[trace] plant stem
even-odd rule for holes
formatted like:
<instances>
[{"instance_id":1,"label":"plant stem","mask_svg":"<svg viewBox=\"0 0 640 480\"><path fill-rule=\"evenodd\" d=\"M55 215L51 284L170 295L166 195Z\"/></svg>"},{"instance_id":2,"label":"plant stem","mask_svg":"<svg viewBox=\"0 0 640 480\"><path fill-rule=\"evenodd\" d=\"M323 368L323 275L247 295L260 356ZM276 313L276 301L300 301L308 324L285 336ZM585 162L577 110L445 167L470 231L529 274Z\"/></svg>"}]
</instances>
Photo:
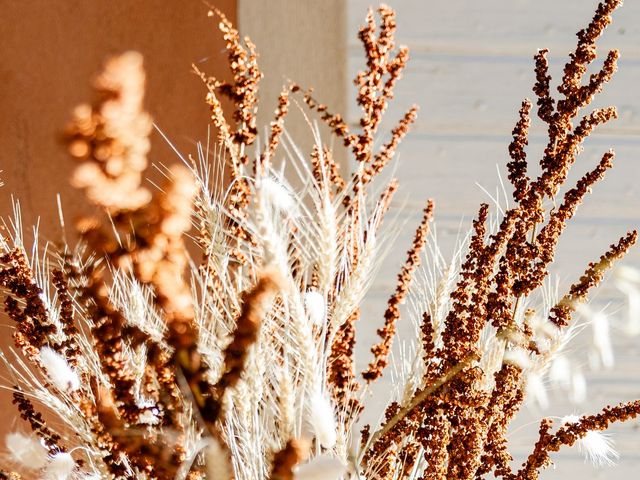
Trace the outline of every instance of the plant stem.
<instances>
[{"instance_id":1,"label":"plant stem","mask_svg":"<svg viewBox=\"0 0 640 480\"><path fill-rule=\"evenodd\" d=\"M372 435L366 446L363 450L357 463L361 463L365 453L402 420L417 406L424 402L428 397L439 389L464 369L470 365L473 361L477 359L476 355L471 355L452 368L429 387L419 391L415 395L408 404L403 407L378 430Z\"/></svg>"}]
</instances>

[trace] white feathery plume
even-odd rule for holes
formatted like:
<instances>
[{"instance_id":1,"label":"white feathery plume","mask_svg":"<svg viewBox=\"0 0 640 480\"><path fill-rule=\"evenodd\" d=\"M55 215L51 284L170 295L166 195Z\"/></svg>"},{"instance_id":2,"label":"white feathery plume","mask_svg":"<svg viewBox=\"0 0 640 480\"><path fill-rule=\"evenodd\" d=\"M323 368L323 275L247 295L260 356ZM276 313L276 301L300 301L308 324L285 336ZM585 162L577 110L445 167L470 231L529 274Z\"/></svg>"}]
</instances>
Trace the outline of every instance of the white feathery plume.
<instances>
[{"instance_id":1,"label":"white feathery plume","mask_svg":"<svg viewBox=\"0 0 640 480\"><path fill-rule=\"evenodd\" d=\"M542 340L552 340L558 337L559 332L557 327L551 322L546 318L544 318L538 315L534 315L529 322L529 327L532 329L534 337L539 341Z\"/></svg>"},{"instance_id":2,"label":"white feathery plume","mask_svg":"<svg viewBox=\"0 0 640 480\"><path fill-rule=\"evenodd\" d=\"M289 216L294 216L297 212L297 206L293 197L287 186L280 182L268 176L261 179L259 187L264 197L275 210Z\"/></svg>"},{"instance_id":3,"label":"white feathery plume","mask_svg":"<svg viewBox=\"0 0 640 480\"><path fill-rule=\"evenodd\" d=\"M586 460L590 461L595 467L610 466L615 465L615 460L619 459L619 454L614 447L614 443L609 434L594 430L589 430L586 435L577 441L579 447ZM567 415L561 419L562 425L577 423L581 420L577 415Z\"/></svg>"},{"instance_id":4,"label":"white feathery plume","mask_svg":"<svg viewBox=\"0 0 640 480\"><path fill-rule=\"evenodd\" d=\"M572 385L572 374L571 361L564 355L558 354L552 359L548 376L552 384L567 390L571 389Z\"/></svg>"},{"instance_id":5,"label":"white feathery plume","mask_svg":"<svg viewBox=\"0 0 640 480\"><path fill-rule=\"evenodd\" d=\"M505 363L510 363L515 365L519 367L523 370L530 368L532 363L529 353L525 350L521 348L512 348L504 352L503 361Z\"/></svg>"},{"instance_id":6,"label":"white feathery plume","mask_svg":"<svg viewBox=\"0 0 640 480\"><path fill-rule=\"evenodd\" d=\"M609 320L607 316L602 312L596 312L591 316L592 334L593 332L592 341L593 353L590 357L593 367L597 368L601 365L606 368L610 368L614 366L615 361L611 342Z\"/></svg>"},{"instance_id":7,"label":"white feathery plume","mask_svg":"<svg viewBox=\"0 0 640 480\"><path fill-rule=\"evenodd\" d=\"M530 371L526 377L526 396L534 400L541 408L545 409L549 407L549 399L546 387L545 387L542 376L537 371Z\"/></svg>"},{"instance_id":8,"label":"white feathery plume","mask_svg":"<svg viewBox=\"0 0 640 480\"><path fill-rule=\"evenodd\" d=\"M64 357L51 348L45 346L40 350L39 357L41 363L52 383L61 391L74 391L80 388L80 381L77 374L68 363Z\"/></svg>"},{"instance_id":9,"label":"white feathery plume","mask_svg":"<svg viewBox=\"0 0 640 480\"><path fill-rule=\"evenodd\" d=\"M337 438L336 429L336 421L333 407L329 398L318 391L310 397L309 414L309 422L321 446L328 449L335 447Z\"/></svg>"},{"instance_id":10,"label":"white feathery plume","mask_svg":"<svg viewBox=\"0 0 640 480\"><path fill-rule=\"evenodd\" d=\"M340 480L347 471L346 465L340 460L334 457L331 457L326 454L317 456L308 462L297 467L294 473L294 480Z\"/></svg>"},{"instance_id":11,"label":"white feathery plume","mask_svg":"<svg viewBox=\"0 0 640 480\"><path fill-rule=\"evenodd\" d=\"M48 455L47 450L42 443L37 437L30 435L26 435L19 432L13 432L6 435L5 440L6 446L11 458L22 466L29 469L39 469L44 467L48 460Z\"/></svg>"},{"instance_id":12,"label":"white feathery plume","mask_svg":"<svg viewBox=\"0 0 640 480\"><path fill-rule=\"evenodd\" d=\"M65 452L60 452L53 455L45 469L43 479L46 480L66 480L70 478L76 466L76 463L70 454Z\"/></svg>"},{"instance_id":13,"label":"white feathery plume","mask_svg":"<svg viewBox=\"0 0 640 480\"><path fill-rule=\"evenodd\" d=\"M308 317L312 324L316 326L320 326L324 324L326 316L326 303L323 295L316 291L307 291L304 296L305 309Z\"/></svg>"}]
</instances>

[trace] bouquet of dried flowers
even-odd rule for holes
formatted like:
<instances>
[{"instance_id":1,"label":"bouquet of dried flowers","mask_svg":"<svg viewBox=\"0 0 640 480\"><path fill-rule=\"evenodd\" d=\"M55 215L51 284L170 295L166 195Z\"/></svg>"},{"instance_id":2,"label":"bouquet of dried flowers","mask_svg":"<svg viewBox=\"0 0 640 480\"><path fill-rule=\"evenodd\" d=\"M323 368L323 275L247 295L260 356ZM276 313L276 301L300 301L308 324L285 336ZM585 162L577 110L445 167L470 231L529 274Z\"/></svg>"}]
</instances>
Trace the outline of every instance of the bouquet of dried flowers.
<instances>
[{"instance_id":1,"label":"bouquet of dried flowers","mask_svg":"<svg viewBox=\"0 0 640 480\"><path fill-rule=\"evenodd\" d=\"M530 174L526 157L532 102L523 101L509 148L508 178L513 185L513 205L494 215L482 204L462 252L449 265L440 259L429 233L435 205L428 200L387 306L369 365L359 373L354 360L354 345L361 304L391 237L386 215L398 186L394 179L379 187L381 175L417 115L412 107L381 143L376 141L381 120L408 59L408 48L394 44L395 13L385 5L369 13L359 33L366 55L366 67L355 80L362 117L355 128L295 83L283 88L267 140L259 146L256 121L260 72L254 45L239 34L221 12L213 11L225 40L233 82L222 82L194 68L205 84L217 141L198 146L197 156L165 169L166 184L152 192L143 184L152 120L143 109L144 75L141 56L131 52L110 59L95 81L94 103L77 107L64 136L69 153L78 162L71 181L95 208L95 214L76 222L80 245L27 251L17 217L12 232L1 237L0 278L6 313L14 325L15 349L2 353L22 424L7 437L0 478L115 479L477 479L491 474L510 480L536 479L558 449L581 441L597 459L607 459L608 446L599 431L640 414L640 401L621 404L591 415L565 417L559 425L545 418L531 453L522 466L514 467L507 446L506 430L523 403L529 375L543 370L571 336L571 315L603 277L606 270L637 241L635 230L621 237L558 299L545 285L559 237L584 197L613 164L614 152L606 151L598 165L561 196L560 191L587 135L617 115L613 106L578 116L615 72L618 51L610 51L601 69L582 81L596 54L595 44L621 0L607 0L599 5L592 22L578 34L578 44L565 67L558 99L552 97L546 49L535 54L537 115L547 125L548 139L537 177ZM285 133L284 121L295 97L343 143L354 159L353 173L343 173L312 122L316 145L308 158ZM396 364L395 392L379 424L360 425L361 412L374 404L369 388L388 368L396 324L405 315L417 325L407 361ZM223 113L221 97L229 98L234 112ZM199 249L202 259L192 260L186 247ZM274 161L285 158L286 170L275 168Z\"/></svg>"}]
</instances>

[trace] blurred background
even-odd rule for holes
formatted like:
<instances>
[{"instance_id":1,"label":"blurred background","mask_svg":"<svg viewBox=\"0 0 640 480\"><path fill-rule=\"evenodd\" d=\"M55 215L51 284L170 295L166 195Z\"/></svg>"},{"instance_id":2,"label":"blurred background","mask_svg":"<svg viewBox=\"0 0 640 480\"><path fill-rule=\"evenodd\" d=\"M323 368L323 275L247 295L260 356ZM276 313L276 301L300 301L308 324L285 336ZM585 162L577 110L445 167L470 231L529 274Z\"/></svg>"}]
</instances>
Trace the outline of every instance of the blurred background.
<instances>
[{"instance_id":1,"label":"blurred background","mask_svg":"<svg viewBox=\"0 0 640 480\"><path fill-rule=\"evenodd\" d=\"M399 150L399 163L394 173L402 183L394 211L406 226L380 271L362 316L358 355L364 365L398 269L425 198L435 198L438 243L447 257L459 236L467 230L480 202L491 202L506 175L507 147L522 98L533 96L533 56L538 48L550 48L551 74L558 80L569 51L575 46L575 33L589 22L596 5L596 0L446 0L388 0L397 11L398 41L411 47L411 59L385 119L384 131L390 129L413 102L421 106L418 122ZM44 238L55 242L61 238L55 197L59 192L66 218L70 221L83 211L77 194L66 185L72 165L57 140L73 106L90 99L89 81L107 55L134 48L144 54L148 80L147 106L158 126L182 152L189 153L207 136L208 110L203 101L204 88L190 70L191 62L211 75L227 76L222 39L206 14L208 7L199 0L59 0L0 0L2 15L0 34L0 176L5 185L0 191L0 212L4 217L11 212L11 193L21 199L25 227L39 220ZM315 88L315 96L354 122L358 117L351 80L365 61L356 35L371 2L364 0L210 0L256 42L265 76L261 89L262 126L269 121L282 85L289 79ZM620 118L596 132L588 140L568 184L593 166L610 146L617 150L616 164L583 205L561 241L554 269L562 291L621 234L640 225L640 97L636 87L640 78L640 3L628 1L615 15L614 22L600 42L600 53L614 47L621 50L620 71L594 105L617 105ZM572 393L547 380L548 408L535 403L524 408L510 438L518 462L530 452L542 415L560 416L590 412L608 403L640 397L640 336L633 335L633 293L638 286L620 273L597 292L590 312L606 312L616 365L605 368L594 352L594 329L587 325L569 353L573 369L585 376L589 390L581 403L571 402ZM640 432L635 421L614 429L615 443L622 456L616 468L596 469L585 463L577 448L563 450L556 470L548 470L543 478L635 479L640 465ZM311 137L303 117L294 108L286 129L308 149ZM172 163L176 157L157 133L153 135L152 162ZM534 164L543 148L545 131L534 119L528 156ZM640 250L634 249L625 261L629 267L640 267ZM3 343L10 342L10 326L0 328ZM7 410L4 425L10 427L16 416ZM389 375L377 393L389 392ZM400 335L412 334L404 323Z\"/></svg>"},{"instance_id":2,"label":"blurred background","mask_svg":"<svg viewBox=\"0 0 640 480\"><path fill-rule=\"evenodd\" d=\"M397 13L397 42L410 46L411 60L396 88L396 97L384 119L388 130L414 102L421 107L416 125L401 146L395 173L401 184L396 204L398 215L406 223L373 288L361 320L379 327L389 293L394 287L397 273L426 197L435 198L437 241L448 259L459 236L466 233L481 201L492 204L503 179L510 194L505 165L509 160L507 149L523 98L533 98L534 69L533 56L539 48L548 48L553 87L561 80L562 69L577 40L575 33L591 21L597 0L497 0L473 1L387 0ZM586 199L560 241L553 270L558 280L561 295L591 261L596 259L627 230L640 226L640 94L637 88L640 78L640 3L628 1L614 14L613 22L599 42L599 57L591 68L596 72L609 49L616 48L621 52L619 71L591 106L617 105L619 118L598 130L588 139L568 181L569 186L594 166L610 147L616 151L614 167ZM627 295L626 269L610 276L593 297L588 310L576 320L587 325L565 354L576 383L583 374L587 384L586 395L579 399L572 385L562 389L562 371L567 365L555 365L555 373L543 379L548 401L547 409L533 401L522 410L510 433L510 449L519 464L531 451L542 416L559 417L596 411L605 405L640 398L640 339L634 327L640 315ZM640 426L636 420L610 430L621 457L616 468L596 468L585 462L577 447L560 451L556 468L547 470L541 478L626 479L637 478L640 465ZM348 1L348 67L350 80L364 64L362 49L355 34L371 2L366 0ZM546 142L546 130L537 117L533 119L527 156L534 169ZM600 339L609 332L615 365L602 366ZM623 262L629 267L640 267L640 249L634 248ZM368 359L369 338L362 338L358 346L363 363ZM349 103L350 120L360 118L356 106ZM412 335L411 327L405 322L399 335ZM356 95L352 85L348 99ZM379 392L390 388L388 382Z\"/></svg>"}]
</instances>

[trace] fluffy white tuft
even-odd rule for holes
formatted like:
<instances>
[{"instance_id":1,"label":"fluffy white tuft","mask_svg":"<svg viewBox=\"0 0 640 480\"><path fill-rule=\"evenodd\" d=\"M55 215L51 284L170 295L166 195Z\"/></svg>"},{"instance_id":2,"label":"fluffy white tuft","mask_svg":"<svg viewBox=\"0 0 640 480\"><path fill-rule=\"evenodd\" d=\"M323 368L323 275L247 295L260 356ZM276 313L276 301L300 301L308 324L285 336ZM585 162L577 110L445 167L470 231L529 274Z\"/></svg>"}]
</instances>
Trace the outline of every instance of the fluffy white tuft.
<instances>
[{"instance_id":1,"label":"fluffy white tuft","mask_svg":"<svg viewBox=\"0 0 640 480\"><path fill-rule=\"evenodd\" d=\"M52 456L45 470L43 479L48 480L66 480L70 478L76 466L76 463L70 454L65 452L61 452Z\"/></svg>"},{"instance_id":2,"label":"fluffy white tuft","mask_svg":"<svg viewBox=\"0 0 640 480\"><path fill-rule=\"evenodd\" d=\"M313 291L309 291L305 293L304 299L307 316L313 325L320 326L324 324L326 311L326 303L324 297L319 292Z\"/></svg>"},{"instance_id":3,"label":"fluffy white tuft","mask_svg":"<svg viewBox=\"0 0 640 480\"><path fill-rule=\"evenodd\" d=\"M626 265L620 265L613 271L613 276L616 281L621 280L626 282L640 284L640 270Z\"/></svg>"},{"instance_id":4,"label":"fluffy white tuft","mask_svg":"<svg viewBox=\"0 0 640 480\"><path fill-rule=\"evenodd\" d=\"M334 411L330 401L327 397L318 392L312 396L310 404L310 415L309 420L312 428L321 446L328 449L335 447L337 438L336 429L336 423Z\"/></svg>"},{"instance_id":5,"label":"fluffy white tuft","mask_svg":"<svg viewBox=\"0 0 640 480\"><path fill-rule=\"evenodd\" d=\"M294 480L339 480L345 474L347 470L346 466L343 462L336 458L324 454L316 457L310 461L298 467L294 474Z\"/></svg>"},{"instance_id":6,"label":"fluffy white tuft","mask_svg":"<svg viewBox=\"0 0 640 480\"><path fill-rule=\"evenodd\" d=\"M278 211L282 213L286 213L290 216L294 216L297 210L297 207L294 198L286 186L273 178L265 177L260 181L260 188L266 200Z\"/></svg>"},{"instance_id":7,"label":"fluffy white tuft","mask_svg":"<svg viewBox=\"0 0 640 480\"><path fill-rule=\"evenodd\" d=\"M546 387L545 387L542 376L538 372L532 371L527 375L526 384L526 395L534 400L541 408L545 409L549 407L549 399Z\"/></svg>"},{"instance_id":8,"label":"fluffy white tuft","mask_svg":"<svg viewBox=\"0 0 640 480\"><path fill-rule=\"evenodd\" d=\"M48 460L47 450L38 438L17 432L13 432L8 434L5 438L6 446L11 458L22 466L31 469L39 469L45 466Z\"/></svg>"},{"instance_id":9,"label":"fluffy white tuft","mask_svg":"<svg viewBox=\"0 0 640 480\"><path fill-rule=\"evenodd\" d=\"M620 457L614 447L614 443L610 436L600 431L588 431L585 436L578 440L578 445L586 460L590 461L593 465L598 467L615 465L615 461ZM580 417L573 415L567 415L561 419L562 424L577 423L580 421Z\"/></svg>"},{"instance_id":10,"label":"fluffy white tuft","mask_svg":"<svg viewBox=\"0 0 640 480\"><path fill-rule=\"evenodd\" d=\"M531 318L529 325L533 332L535 338L539 340L552 340L558 337L559 331L558 327L546 318L541 317L536 315Z\"/></svg>"},{"instance_id":11,"label":"fluffy white tuft","mask_svg":"<svg viewBox=\"0 0 640 480\"><path fill-rule=\"evenodd\" d=\"M61 391L77 390L80 386L80 381L78 376L68 363L65 358L49 347L44 347L40 350L39 357L40 361L52 383Z\"/></svg>"},{"instance_id":12,"label":"fluffy white tuft","mask_svg":"<svg viewBox=\"0 0 640 480\"><path fill-rule=\"evenodd\" d=\"M619 458L619 453L615 450L613 441L609 434L604 433L600 431L590 431L578 442L581 450L589 461L596 466L600 467L605 466L611 466L615 465L615 461Z\"/></svg>"},{"instance_id":13,"label":"fluffy white tuft","mask_svg":"<svg viewBox=\"0 0 640 480\"><path fill-rule=\"evenodd\" d=\"M521 348L514 348L505 351L504 353L503 362L513 364L519 367L523 370L525 370L531 366L531 360L528 352Z\"/></svg>"},{"instance_id":14,"label":"fluffy white tuft","mask_svg":"<svg viewBox=\"0 0 640 480\"><path fill-rule=\"evenodd\" d=\"M572 373L571 364L568 358L561 354L557 354L552 360L549 371L549 379L552 384L567 390L571 389L572 381Z\"/></svg>"},{"instance_id":15,"label":"fluffy white tuft","mask_svg":"<svg viewBox=\"0 0 640 480\"><path fill-rule=\"evenodd\" d=\"M571 414L565 416L561 418L561 422L563 425L570 424L578 423L580 419L579 415Z\"/></svg>"}]
</instances>

